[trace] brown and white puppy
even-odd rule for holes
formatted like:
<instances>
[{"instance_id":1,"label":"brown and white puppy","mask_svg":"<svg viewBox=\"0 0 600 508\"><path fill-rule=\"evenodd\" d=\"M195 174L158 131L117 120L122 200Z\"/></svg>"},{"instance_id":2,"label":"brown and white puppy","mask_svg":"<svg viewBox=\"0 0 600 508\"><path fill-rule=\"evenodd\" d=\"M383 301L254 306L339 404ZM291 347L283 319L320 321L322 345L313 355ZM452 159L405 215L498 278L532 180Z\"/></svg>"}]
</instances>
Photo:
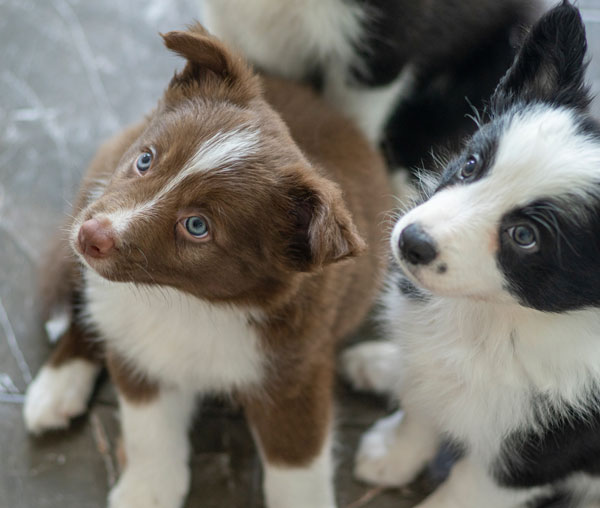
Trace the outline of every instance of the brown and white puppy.
<instances>
[{"instance_id":1,"label":"brown and white puppy","mask_svg":"<svg viewBox=\"0 0 600 508\"><path fill-rule=\"evenodd\" d=\"M127 465L108 501L112 508L178 507L183 503L189 484L187 431L198 394L212 392L230 394L242 403L263 459L266 503L269 507L328 508L335 506L331 461L332 391L335 343L360 324L377 291L383 268L382 215L388 208L388 186L383 162L353 126L331 110L307 89L286 81L256 76L239 56L197 27L164 35L166 46L188 59L184 70L174 76L157 108L141 123L126 130L101 147L84 180L67 241L63 241L48 273L53 295L48 308L70 307L70 323L51 359L29 387L24 412L27 428L33 433L69 425L69 419L83 412L104 358L118 391Z\"/></svg>"}]
</instances>

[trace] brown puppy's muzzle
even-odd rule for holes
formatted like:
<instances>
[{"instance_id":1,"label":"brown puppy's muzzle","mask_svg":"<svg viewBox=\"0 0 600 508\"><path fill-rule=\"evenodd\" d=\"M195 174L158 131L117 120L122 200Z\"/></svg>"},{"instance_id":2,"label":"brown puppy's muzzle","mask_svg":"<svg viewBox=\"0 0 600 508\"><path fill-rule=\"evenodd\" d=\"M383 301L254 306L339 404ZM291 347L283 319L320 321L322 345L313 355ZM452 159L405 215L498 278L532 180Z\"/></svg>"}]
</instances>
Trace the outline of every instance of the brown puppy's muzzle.
<instances>
[{"instance_id":1,"label":"brown puppy's muzzle","mask_svg":"<svg viewBox=\"0 0 600 508\"><path fill-rule=\"evenodd\" d=\"M84 222L80 227L78 235L78 247L80 251L84 256L94 258L104 258L110 255L115 246L114 233L112 229L112 224L108 221L101 221L93 218Z\"/></svg>"}]
</instances>

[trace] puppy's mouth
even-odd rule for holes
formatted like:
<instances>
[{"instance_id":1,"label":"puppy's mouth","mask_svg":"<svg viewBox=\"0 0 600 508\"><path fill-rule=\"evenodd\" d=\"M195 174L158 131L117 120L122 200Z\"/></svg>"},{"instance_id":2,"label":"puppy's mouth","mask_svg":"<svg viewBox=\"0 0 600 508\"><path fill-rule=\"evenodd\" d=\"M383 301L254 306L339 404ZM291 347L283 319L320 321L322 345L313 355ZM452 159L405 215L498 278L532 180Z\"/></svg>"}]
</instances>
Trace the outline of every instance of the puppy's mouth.
<instances>
[{"instance_id":1,"label":"puppy's mouth","mask_svg":"<svg viewBox=\"0 0 600 508\"><path fill-rule=\"evenodd\" d=\"M414 265L408 262L401 257L395 254L394 257L398 265L404 274L415 284L425 289L428 289L422 279L422 275L420 272L422 271L418 265Z\"/></svg>"},{"instance_id":2,"label":"puppy's mouth","mask_svg":"<svg viewBox=\"0 0 600 508\"><path fill-rule=\"evenodd\" d=\"M413 264L396 252L394 252L394 257L395 261L405 276L415 285L425 290L430 293L442 296L457 296L456 292L447 285L447 281L444 276L448 270L448 266L446 262L440 259L431 264L425 265Z\"/></svg>"},{"instance_id":3,"label":"puppy's mouth","mask_svg":"<svg viewBox=\"0 0 600 508\"><path fill-rule=\"evenodd\" d=\"M85 267L95 272L100 276L108 280L115 281L112 268L113 263L111 259L94 258L82 250L80 246L75 242L71 242L71 246L78 258Z\"/></svg>"}]
</instances>

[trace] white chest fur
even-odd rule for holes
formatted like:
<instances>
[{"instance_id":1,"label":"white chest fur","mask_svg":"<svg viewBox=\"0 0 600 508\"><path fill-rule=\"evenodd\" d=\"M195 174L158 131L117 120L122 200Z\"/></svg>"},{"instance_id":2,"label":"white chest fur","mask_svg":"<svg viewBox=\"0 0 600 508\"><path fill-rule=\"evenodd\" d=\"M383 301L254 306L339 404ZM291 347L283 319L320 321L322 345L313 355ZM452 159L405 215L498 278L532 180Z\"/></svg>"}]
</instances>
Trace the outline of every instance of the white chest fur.
<instances>
[{"instance_id":1,"label":"white chest fur","mask_svg":"<svg viewBox=\"0 0 600 508\"><path fill-rule=\"evenodd\" d=\"M541 397L554 408L549 417L561 410L586 403L590 388L600 380L600 313L593 310L559 314L550 314L517 307L497 306L490 303L436 298L427 303L411 301L392 290L386 300L389 331L401 347L401 360L404 364L401 397L407 411L414 410L437 424L439 430L458 439L484 460L491 459L500 446L503 438L513 431L534 427L540 415L535 408Z\"/></svg>"},{"instance_id":2,"label":"white chest fur","mask_svg":"<svg viewBox=\"0 0 600 508\"><path fill-rule=\"evenodd\" d=\"M111 349L154 378L201 391L229 391L238 387L248 387L261 382L266 359L256 332L248 323L249 314L232 307L213 305L171 288L146 286L139 287L126 283L113 283L105 280L90 270L86 270L86 298L90 323L97 328L103 339Z\"/></svg>"}]
</instances>

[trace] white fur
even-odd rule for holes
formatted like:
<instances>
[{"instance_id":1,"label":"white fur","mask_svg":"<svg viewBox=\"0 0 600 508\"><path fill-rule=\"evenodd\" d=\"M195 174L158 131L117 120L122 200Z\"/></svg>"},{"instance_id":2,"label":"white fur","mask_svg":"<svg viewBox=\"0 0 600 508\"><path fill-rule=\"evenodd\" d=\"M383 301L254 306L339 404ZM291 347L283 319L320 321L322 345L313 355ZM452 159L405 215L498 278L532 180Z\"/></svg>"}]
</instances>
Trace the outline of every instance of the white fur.
<instances>
[{"instance_id":1,"label":"white fur","mask_svg":"<svg viewBox=\"0 0 600 508\"><path fill-rule=\"evenodd\" d=\"M399 394L407 413L413 406L424 419L463 442L468 443L473 453L488 461L498 452L503 436L531 423L534 417L530 395L532 389L545 394L554 401L579 406L586 401L590 379L600 379L600 316L593 309L560 314L549 314L513 305L495 304L467 299L434 297L426 304L399 297L392 288L386 298L388 330L402 348L402 364L395 366L403 372L404 382Z\"/></svg>"},{"instance_id":2,"label":"white fur","mask_svg":"<svg viewBox=\"0 0 600 508\"><path fill-rule=\"evenodd\" d=\"M600 508L600 482L598 482L596 477L581 473L574 475L564 482L566 489L572 493L573 499L576 501L571 505L584 508Z\"/></svg>"},{"instance_id":3,"label":"white fur","mask_svg":"<svg viewBox=\"0 0 600 508\"><path fill-rule=\"evenodd\" d=\"M42 368L27 389L23 411L26 426L29 432L37 434L47 430L64 428L68 427L70 420L74 417L84 413L97 376L100 370L100 366L81 359L73 359L57 367L47 365Z\"/></svg>"},{"instance_id":4,"label":"white fur","mask_svg":"<svg viewBox=\"0 0 600 508\"><path fill-rule=\"evenodd\" d=\"M195 393L211 391L228 393L238 387L248 391L262 383L268 360L257 334L249 324L250 319L261 319L257 312L244 312L233 307L213 305L168 287L137 287L131 284L107 282L91 270L85 270L88 322L98 329L110 349L160 383L161 389L159 400L140 404L129 403L124 399L120 400L128 466L118 484L110 495L110 508L134 508L138 506L173 508L180 506L189 482L186 460L188 450L186 430ZM307 467L289 468L265 463L265 494L269 508L333 508L335 504L333 495L331 454L329 442L319 456Z\"/></svg>"},{"instance_id":5,"label":"white fur","mask_svg":"<svg viewBox=\"0 0 600 508\"><path fill-rule=\"evenodd\" d=\"M191 175L212 170L226 170L241 163L250 156L258 151L260 139L260 131L247 129L238 129L230 132L218 132L201 144L196 153L187 163L177 176L171 179L152 201L158 203L170 192Z\"/></svg>"},{"instance_id":6,"label":"white fur","mask_svg":"<svg viewBox=\"0 0 600 508\"><path fill-rule=\"evenodd\" d=\"M540 493L535 490L501 489L488 474L498 463L504 438L522 429L534 430L567 409L585 411L594 387L600 382L600 314L595 308L559 313L547 313L520 306L507 290L502 271L496 263L500 217L512 210L548 196L575 203L587 200L600 179L600 149L578 130L573 112L533 106L504 118L497 150L488 174L472 183L447 187L397 221L391 241L395 258L426 295L427 300L412 299L401 294L393 279L384 297L387 331L402 352L390 356L388 367L380 354L377 369L364 364L371 362L373 345L364 345L350 353L353 374L383 372L381 380L369 382L381 387L385 382L394 386L412 425L397 424L395 430L393 419L377 424L364 439L357 459L357 474L366 480L397 484L411 480L419 463L419 451L432 451L418 440L430 443L436 438L417 435L430 428L432 435L445 435L466 446L467 457L456 466L447 482L420 506L423 508L515 507ZM435 241L439 255L431 265L410 265L401 260L398 245L400 232L409 224L418 223ZM551 407L546 414L533 394L542 394ZM394 368L399 373L394 381L387 376ZM440 262L448 266L445 272L436 271Z\"/></svg>"},{"instance_id":7,"label":"white fur","mask_svg":"<svg viewBox=\"0 0 600 508\"><path fill-rule=\"evenodd\" d=\"M414 79L414 71L410 65L405 66L401 73L388 85L376 87L361 86L350 82L347 73L344 68L338 68L340 64L332 63L327 67L326 72L324 95L328 101L351 118L371 142L377 142L381 137L385 126L396 104L410 94Z\"/></svg>"},{"instance_id":8,"label":"white fur","mask_svg":"<svg viewBox=\"0 0 600 508\"><path fill-rule=\"evenodd\" d=\"M168 287L145 287L107 281L88 268L85 273L88 322L99 331L109 347L134 367L139 366L146 375L160 383L159 399L137 404L120 397L121 419L128 465L109 498L109 508L132 508L137 507L176 508L181 506L188 489L190 475L187 464L189 448L187 430L194 405L195 394L208 391L229 392L238 387L250 388L261 383L266 361L257 334L248 323L251 315L228 306L215 306Z\"/></svg>"},{"instance_id":9,"label":"white fur","mask_svg":"<svg viewBox=\"0 0 600 508\"><path fill-rule=\"evenodd\" d=\"M92 202L100 198L105 191L107 186L109 182L107 178L94 178L90 183L92 184L89 189L87 196L88 202Z\"/></svg>"},{"instance_id":10,"label":"white fur","mask_svg":"<svg viewBox=\"0 0 600 508\"><path fill-rule=\"evenodd\" d=\"M411 92L414 74L412 67L408 65L390 84L374 88L357 84L350 73L352 68L365 68L358 49L365 35L365 22L371 14L368 7L352 2L341 0L256 0L252 2L245 0L206 0L204 6L204 23L211 32L239 49L249 60L271 73L293 79L306 79L318 68L323 71L324 93L327 100L355 121L370 141L379 141L384 126L394 106Z\"/></svg>"},{"instance_id":11,"label":"white fur","mask_svg":"<svg viewBox=\"0 0 600 508\"><path fill-rule=\"evenodd\" d=\"M187 432L195 405L195 392L173 388L161 388L158 398L148 403L131 403L121 397L119 398L121 425L124 441L127 465L117 484L112 490L109 497L109 508L179 508L182 504L189 488L190 474L188 466L189 446Z\"/></svg>"},{"instance_id":12,"label":"white fur","mask_svg":"<svg viewBox=\"0 0 600 508\"><path fill-rule=\"evenodd\" d=\"M269 508L332 508L336 507L333 489L333 468L331 454L331 439L327 439L320 454L306 467L296 468L274 465L263 458L264 470L264 490L266 503Z\"/></svg>"},{"instance_id":13,"label":"white fur","mask_svg":"<svg viewBox=\"0 0 600 508\"><path fill-rule=\"evenodd\" d=\"M391 486L402 486L414 480L428 462L436 453L439 439L435 429L422 420L405 414L401 410L380 420L366 433L362 437L357 454L354 473L356 477L369 483Z\"/></svg>"},{"instance_id":14,"label":"white fur","mask_svg":"<svg viewBox=\"0 0 600 508\"><path fill-rule=\"evenodd\" d=\"M385 341L374 341L361 343L343 352L340 360L342 373L346 379L352 383L353 387L357 390L371 391L383 394L396 392L400 382L398 370L396 366L401 360L401 349L396 343Z\"/></svg>"},{"instance_id":15,"label":"white fur","mask_svg":"<svg viewBox=\"0 0 600 508\"><path fill-rule=\"evenodd\" d=\"M576 112L568 109L552 109L541 106L526 109L512 116L510 122L501 137L491 178L485 178L480 181L484 184L477 192L483 194L482 200L493 199L494 206L500 200L505 206L525 204L537 195L561 196L568 191L585 197L589 191L599 180L600 151L596 143L591 143L586 135L578 133ZM495 193L490 190L490 186L495 187Z\"/></svg>"},{"instance_id":16,"label":"white fur","mask_svg":"<svg viewBox=\"0 0 600 508\"><path fill-rule=\"evenodd\" d=\"M351 68L360 68L364 65L357 51L364 33L364 21L370 16L364 6L342 0L257 0L250 2L243 0L209 0L205 2L204 21L209 30L222 39L235 46L250 60L271 73L294 79L306 79L319 65L323 71L324 85L324 94L328 101L354 120L371 142L379 141L384 126L395 104L410 92L413 80L413 71L408 65L391 84L375 88L364 87L354 83L350 72Z\"/></svg>"},{"instance_id":17,"label":"white fur","mask_svg":"<svg viewBox=\"0 0 600 508\"><path fill-rule=\"evenodd\" d=\"M44 323L46 333L50 342L55 344L63 334L68 330L71 320L71 312L65 304L53 309L49 319Z\"/></svg>"},{"instance_id":18,"label":"white fur","mask_svg":"<svg viewBox=\"0 0 600 508\"><path fill-rule=\"evenodd\" d=\"M106 224L108 228L112 229L117 236L124 234L134 220L141 220L150 213L152 203L142 203L144 204L134 206L133 208L121 208L108 213L99 214L95 216L96 219ZM73 230L73 237L78 234L79 228L75 227Z\"/></svg>"},{"instance_id":19,"label":"white fur","mask_svg":"<svg viewBox=\"0 0 600 508\"><path fill-rule=\"evenodd\" d=\"M498 486L492 481L486 473L484 466L464 458L454 465L449 478L430 496L415 508L521 508L529 501L545 493L544 489L540 488L530 489L505 489Z\"/></svg>"},{"instance_id":20,"label":"white fur","mask_svg":"<svg viewBox=\"0 0 600 508\"><path fill-rule=\"evenodd\" d=\"M495 254L497 247L498 225L502 216L511 210L548 196L559 198L575 194L587 201L590 192L600 180L600 151L595 143L589 143L586 135L578 134L575 113L565 109L549 109L538 105L512 115L504 126L492 167L484 178L467 185L452 186L437 193L425 203L406 214L395 226L392 235L392 250L407 274L420 285L438 294L453 296L469 296L508 303L514 300L506 291L503 277L496 263ZM417 222L433 239L438 246L439 256L430 265L410 266L403 264L398 251L398 240L405 226ZM442 263L447 266L446 272L440 276L436 270ZM466 263L464 252L470 253Z\"/></svg>"},{"instance_id":21,"label":"white fur","mask_svg":"<svg viewBox=\"0 0 600 508\"><path fill-rule=\"evenodd\" d=\"M204 2L203 20L210 32L237 48L250 60L269 72L294 79L305 78L312 71L315 64L325 61L350 63L355 55L355 44L361 36L361 21L364 14L361 8L343 0L255 0L251 2L244 0L208 0Z\"/></svg>"},{"instance_id":22,"label":"white fur","mask_svg":"<svg viewBox=\"0 0 600 508\"><path fill-rule=\"evenodd\" d=\"M108 282L91 270L86 270L86 296L90 323L98 328L108 347L133 364L143 366L148 375L169 384L201 391L230 391L238 387L250 388L260 383L263 377L266 359L256 332L249 324L250 314L225 305L213 305L171 288Z\"/></svg>"}]
</instances>

